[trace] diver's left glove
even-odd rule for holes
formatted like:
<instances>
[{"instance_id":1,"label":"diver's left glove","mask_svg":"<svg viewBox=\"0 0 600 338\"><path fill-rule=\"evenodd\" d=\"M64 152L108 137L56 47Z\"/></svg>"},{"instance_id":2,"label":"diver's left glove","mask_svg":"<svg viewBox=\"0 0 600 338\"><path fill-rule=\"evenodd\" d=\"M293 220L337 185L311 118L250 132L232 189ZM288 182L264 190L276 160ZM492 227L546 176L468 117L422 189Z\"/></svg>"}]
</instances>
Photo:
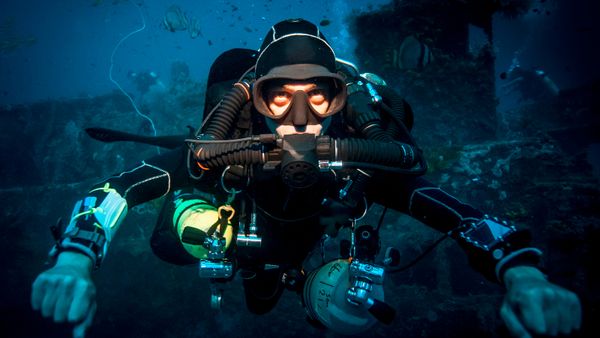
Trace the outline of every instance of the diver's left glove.
<instances>
[{"instance_id":1,"label":"diver's left glove","mask_svg":"<svg viewBox=\"0 0 600 338\"><path fill-rule=\"evenodd\" d=\"M503 281L507 291L501 309L501 316L511 334L515 337L530 338L532 334L556 336L560 334L567 335L580 328L582 314L580 300L575 293L547 281L543 273L534 267L528 266L515 266L506 270Z\"/></svg>"},{"instance_id":2,"label":"diver's left glove","mask_svg":"<svg viewBox=\"0 0 600 338\"><path fill-rule=\"evenodd\" d=\"M51 318L58 323L67 322L74 323L73 338L85 337L85 332L90 326L97 308L95 299L96 289L91 279L92 261L85 255L73 252L64 252L59 255L54 267L41 273L34 282L32 287L31 304L34 310L39 311L44 317Z\"/></svg>"}]
</instances>

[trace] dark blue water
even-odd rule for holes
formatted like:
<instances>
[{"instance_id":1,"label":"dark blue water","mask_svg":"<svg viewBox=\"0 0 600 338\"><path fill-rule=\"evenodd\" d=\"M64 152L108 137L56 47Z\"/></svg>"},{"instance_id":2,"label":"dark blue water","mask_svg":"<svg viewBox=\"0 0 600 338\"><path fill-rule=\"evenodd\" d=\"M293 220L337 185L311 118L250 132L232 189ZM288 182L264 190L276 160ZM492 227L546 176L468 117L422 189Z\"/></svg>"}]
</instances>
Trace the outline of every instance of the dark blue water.
<instances>
[{"instance_id":1,"label":"dark blue water","mask_svg":"<svg viewBox=\"0 0 600 338\"><path fill-rule=\"evenodd\" d=\"M112 53L121 38L145 25L144 29L132 35L120 45L114 56L114 78L121 83L130 71L154 71L160 76L167 76L171 62L182 61L189 65L193 78L205 80L211 61L224 50L236 47L258 48L265 33L273 23L289 17L303 17L317 23L324 19L330 20L331 24L321 28L340 54L351 56L352 39L348 35L346 24L343 18L354 10L366 10L370 4L376 7L387 2L383 0L351 1L347 6L346 1L201 1L185 0L176 2L166 1L96 1L92 0L40 1L29 0L25 1L3 1L0 5L0 20L8 28L0 33L0 39L13 41L34 38L32 45L26 42L12 50L7 47L0 52L0 103L5 104L23 103L41 99L64 97L93 96L115 89L115 85L109 81L108 74ZM188 17L197 19L201 35L193 40L186 31L168 32L162 25L163 17L172 4L179 6Z\"/></svg>"},{"instance_id":2,"label":"dark blue water","mask_svg":"<svg viewBox=\"0 0 600 338\"><path fill-rule=\"evenodd\" d=\"M30 285L39 272L50 267L45 262L52 241L47 228L60 216L67 217L75 200L98 178L129 168L136 161L157 154L152 146L103 144L86 137L83 127L108 127L149 136L154 130L135 110L151 116L159 135L186 132L186 125L198 127L209 67L218 54L231 48L258 48L271 25L285 18L302 17L317 23L340 57L364 65L357 55L371 56L362 71L384 70L386 49L398 49L401 40L379 45L374 53L360 53L370 41L360 40L353 19L361 15L379 15L390 4L413 4L420 1L355 0L167 1L85 0L0 2L0 278L0 337L68 337L71 328L46 321L29 307ZM535 244L547 251L548 274L555 281L578 292L583 301L587 326L580 336L592 336L600 330L594 321L600 310L599 278L596 261L600 236L600 142L598 137L600 60L598 44L600 4L589 0L522 0L513 3L530 3L530 9L519 17L493 16L493 57L487 69L477 69L476 56L488 40L481 28L469 24L466 42L468 53L458 56L431 45L434 59L425 69L379 73L399 88L415 109L415 136L428 152L431 180L477 207L507 217L532 229ZM152 202L131 211L102 269L95 273L99 309L89 337L121 336L126 337L339 337L309 325L297 295L287 292L274 311L261 317L247 314L239 279L227 287L224 310L218 314L209 309L207 284L199 279L195 267L184 268L168 265L152 255L148 243L161 202ZM509 337L498 315L503 290L471 270L458 246L444 244L411 270L386 279L386 296L400 314L391 326L377 325L365 337ZM395 212L387 215L383 238L400 247L410 260L440 235ZM501 77L517 64L531 75L537 70L545 72L561 92L555 97L532 90L544 85L535 78L524 87L505 87L510 80ZM163 21L174 5L196 26L191 30L168 31ZM397 28L375 24L363 30L383 36ZM190 74L184 87L173 77L173 64ZM448 0L439 3L460 4L470 1ZM149 82L139 81L140 75L153 77ZM480 70L484 81L473 81Z\"/></svg>"}]
</instances>

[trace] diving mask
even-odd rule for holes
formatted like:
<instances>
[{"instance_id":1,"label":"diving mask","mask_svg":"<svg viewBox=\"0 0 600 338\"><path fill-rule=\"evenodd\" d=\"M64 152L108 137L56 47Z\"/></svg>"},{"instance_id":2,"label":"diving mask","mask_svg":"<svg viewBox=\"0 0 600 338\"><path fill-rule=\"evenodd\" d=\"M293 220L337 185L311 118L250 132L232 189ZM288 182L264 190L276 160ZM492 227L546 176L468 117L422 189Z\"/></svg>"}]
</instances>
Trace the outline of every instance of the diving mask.
<instances>
[{"instance_id":1,"label":"diving mask","mask_svg":"<svg viewBox=\"0 0 600 338\"><path fill-rule=\"evenodd\" d=\"M262 113L268 118L266 122L270 125L292 126L298 130L305 130L304 127L311 126L322 125L327 117L335 113L330 109L331 105L330 91L327 85L305 82L302 84L296 84L292 85L286 84L282 86L276 85L267 85L272 88L265 91L264 98L268 105L268 110Z\"/></svg>"},{"instance_id":2,"label":"diving mask","mask_svg":"<svg viewBox=\"0 0 600 338\"><path fill-rule=\"evenodd\" d=\"M266 75L258 79L253 86L253 99L254 107L264 116L277 121L278 124L284 124L295 125L320 123L323 119L336 113L342 109L346 102L346 86L341 76L330 72L322 66L307 64L298 64L278 67L274 68ZM302 84L303 90L294 90L296 84Z\"/></svg>"}]
</instances>

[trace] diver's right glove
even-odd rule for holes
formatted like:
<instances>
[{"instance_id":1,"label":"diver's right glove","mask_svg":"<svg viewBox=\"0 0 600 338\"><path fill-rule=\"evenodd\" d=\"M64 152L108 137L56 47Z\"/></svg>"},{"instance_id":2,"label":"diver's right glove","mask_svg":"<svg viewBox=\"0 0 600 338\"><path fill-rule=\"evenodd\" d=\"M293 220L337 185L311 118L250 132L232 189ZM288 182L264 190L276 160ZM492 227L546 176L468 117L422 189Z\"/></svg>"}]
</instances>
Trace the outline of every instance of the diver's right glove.
<instances>
[{"instance_id":1,"label":"diver's right glove","mask_svg":"<svg viewBox=\"0 0 600 338\"><path fill-rule=\"evenodd\" d=\"M73 337L78 338L85 336L85 331L90 327L97 307L95 299L96 289L91 279L92 261L85 255L68 251L60 254L54 267L41 273L34 282L32 287L31 304L34 310L40 311L44 317L51 318L57 323L68 322L74 324Z\"/></svg>"}]
</instances>

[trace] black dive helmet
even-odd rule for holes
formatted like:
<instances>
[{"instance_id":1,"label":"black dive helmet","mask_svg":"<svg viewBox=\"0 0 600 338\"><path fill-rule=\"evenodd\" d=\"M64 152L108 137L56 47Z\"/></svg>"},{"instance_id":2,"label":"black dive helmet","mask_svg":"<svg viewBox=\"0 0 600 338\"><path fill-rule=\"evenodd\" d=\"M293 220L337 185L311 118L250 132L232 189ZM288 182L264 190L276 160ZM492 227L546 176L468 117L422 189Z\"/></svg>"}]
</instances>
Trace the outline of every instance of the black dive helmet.
<instances>
[{"instance_id":1,"label":"black dive helmet","mask_svg":"<svg viewBox=\"0 0 600 338\"><path fill-rule=\"evenodd\" d=\"M260 47L255 69L256 80L252 89L252 97L255 108L268 118L277 119L270 111L265 102L263 91L264 85L270 81L285 80L305 80L317 79L329 81L331 101L327 111L319 116L310 116L309 118L318 123L323 118L335 114L343 108L346 102L346 87L344 79L336 71L336 57L333 50L317 26L303 19L289 19L273 25L265 37L263 43ZM278 123L287 124L287 117Z\"/></svg>"}]
</instances>

